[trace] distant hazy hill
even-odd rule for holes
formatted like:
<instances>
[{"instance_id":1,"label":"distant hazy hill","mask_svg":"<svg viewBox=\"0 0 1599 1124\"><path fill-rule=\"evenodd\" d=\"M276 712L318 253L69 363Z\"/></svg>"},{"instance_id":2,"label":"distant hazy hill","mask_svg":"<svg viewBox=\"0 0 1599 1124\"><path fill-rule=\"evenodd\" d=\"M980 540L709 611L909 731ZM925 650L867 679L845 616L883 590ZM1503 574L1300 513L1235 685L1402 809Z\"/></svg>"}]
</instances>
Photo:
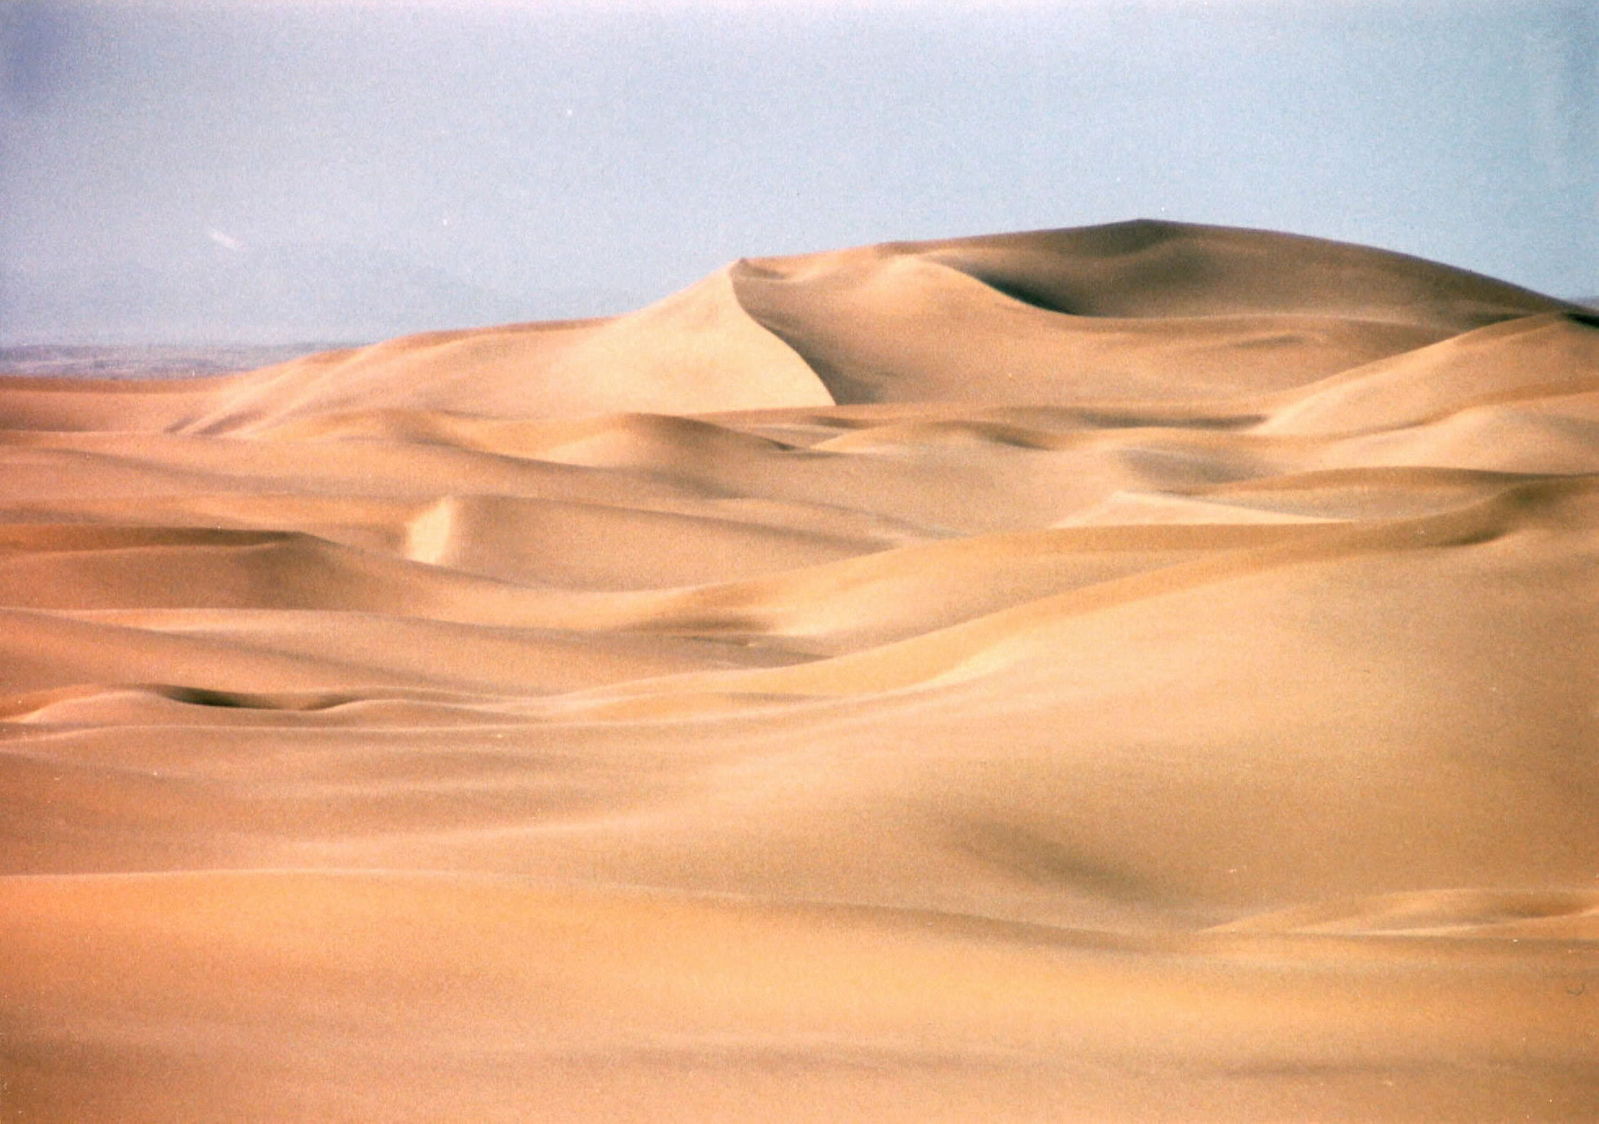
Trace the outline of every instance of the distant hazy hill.
<instances>
[{"instance_id":1,"label":"distant hazy hill","mask_svg":"<svg viewBox=\"0 0 1599 1124\"><path fill-rule=\"evenodd\" d=\"M302 341L277 344L231 345L92 344L88 345L62 345L42 344L0 346L0 376L84 377L130 379L222 374L255 369L314 353L340 349L362 341Z\"/></svg>"},{"instance_id":2,"label":"distant hazy hill","mask_svg":"<svg viewBox=\"0 0 1599 1124\"><path fill-rule=\"evenodd\" d=\"M375 339L426 329L499 323L565 314L536 299L520 300L399 257L355 245L284 246L241 252L219 250L159 269L133 261L89 272L0 272L0 344L81 342L270 341L313 339Z\"/></svg>"}]
</instances>

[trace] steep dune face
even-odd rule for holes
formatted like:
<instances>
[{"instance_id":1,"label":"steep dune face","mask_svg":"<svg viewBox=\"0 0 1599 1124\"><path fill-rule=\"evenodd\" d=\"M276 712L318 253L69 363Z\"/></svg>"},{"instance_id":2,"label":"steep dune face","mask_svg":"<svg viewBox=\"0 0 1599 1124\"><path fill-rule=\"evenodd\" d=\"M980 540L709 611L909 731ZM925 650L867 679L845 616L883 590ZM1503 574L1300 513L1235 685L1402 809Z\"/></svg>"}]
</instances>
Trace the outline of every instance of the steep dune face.
<instances>
[{"instance_id":1,"label":"steep dune face","mask_svg":"<svg viewBox=\"0 0 1599 1124\"><path fill-rule=\"evenodd\" d=\"M742 262L733 269L735 291L746 310L811 362L839 402L956 400L1065 403L1123 398L1192 400L1293 385L1502 320L1572 307L1489 279L1391 254L1287 235L1142 221L1079 230L876 247L797 258Z\"/></svg>"},{"instance_id":2,"label":"steep dune face","mask_svg":"<svg viewBox=\"0 0 1599 1124\"><path fill-rule=\"evenodd\" d=\"M682 414L728 409L832 404L832 400L809 367L744 313L734 297L729 272L723 271L646 309L610 320L509 326L501 329L429 334L290 362L240 379L238 387L216 396L213 406L183 420L183 429L203 433L245 433L292 419L319 419L341 411L381 409L427 410L499 417L573 416L630 410Z\"/></svg>"},{"instance_id":3,"label":"steep dune face","mask_svg":"<svg viewBox=\"0 0 1599 1124\"><path fill-rule=\"evenodd\" d=\"M1135 1120L1589 1119L1599 1099L1599 628L1599 326L1572 306L1459 271L1382 252L1260 232L1133 223L743 262L652 308L606 321L436 334L205 381L138 384L0 379L0 1116L27 1120L1030 1119Z\"/></svg>"}]
</instances>

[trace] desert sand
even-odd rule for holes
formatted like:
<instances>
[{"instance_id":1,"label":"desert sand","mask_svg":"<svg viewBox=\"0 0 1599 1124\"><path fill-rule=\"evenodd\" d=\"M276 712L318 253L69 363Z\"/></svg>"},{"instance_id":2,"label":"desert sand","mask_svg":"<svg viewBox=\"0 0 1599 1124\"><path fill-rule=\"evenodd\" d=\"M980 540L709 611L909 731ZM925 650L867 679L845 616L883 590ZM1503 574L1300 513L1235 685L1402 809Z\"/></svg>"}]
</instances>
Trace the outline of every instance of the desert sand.
<instances>
[{"instance_id":1,"label":"desert sand","mask_svg":"<svg viewBox=\"0 0 1599 1124\"><path fill-rule=\"evenodd\" d=\"M0 1119L36 1121L1025 1120L1595 1120L1599 1101L1599 318L1571 304L1413 257L1282 234L1137 221L1126 224L741 261L657 305L618 318L421 335L225 376L151 381L0 379L0 800Z\"/></svg>"}]
</instances>

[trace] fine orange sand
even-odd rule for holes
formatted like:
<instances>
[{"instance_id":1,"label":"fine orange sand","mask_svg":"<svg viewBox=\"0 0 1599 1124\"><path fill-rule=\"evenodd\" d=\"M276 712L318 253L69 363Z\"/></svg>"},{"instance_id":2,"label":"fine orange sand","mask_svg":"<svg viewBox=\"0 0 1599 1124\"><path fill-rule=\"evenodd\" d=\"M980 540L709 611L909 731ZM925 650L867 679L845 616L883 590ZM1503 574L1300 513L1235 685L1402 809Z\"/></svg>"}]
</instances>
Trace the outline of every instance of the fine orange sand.
<instances>
[{"instance_id":1,"label":"fine orange sand","mask_svg":"<svg viewBox=\"0 0 1599 1124\"><path fill-rule=\"evenodd\" d=\"M36 1121L1596 1120L1599 1104L1599 319L1566 303L1411 257L1285 235L1137 221L1110 226L742 261L658 305L615 319L424 335L223 377L161 381L0 379L0 841L0 1119Z\"/></svg>"}]
</instances>

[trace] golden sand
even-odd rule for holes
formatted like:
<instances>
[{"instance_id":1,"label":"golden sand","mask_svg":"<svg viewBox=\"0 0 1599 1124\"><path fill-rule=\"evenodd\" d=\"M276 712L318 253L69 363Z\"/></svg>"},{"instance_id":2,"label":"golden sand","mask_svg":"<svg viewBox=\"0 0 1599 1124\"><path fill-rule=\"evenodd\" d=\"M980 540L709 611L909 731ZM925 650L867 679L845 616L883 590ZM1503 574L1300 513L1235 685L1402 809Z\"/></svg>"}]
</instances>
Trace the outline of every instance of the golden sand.
<instances>
[{"instance_id":1,"label":"golden sand","mask_svg":"<svg viewBox=\"0 0 1599 1124\"><path fill-rule=\"evenodd\" d=\"M436 333L205 380L0 379L0 1119L37 1121L1024 1120L1593 1120L1599 1104L1599 321L1571 305L1457 270L1379 251L1257 231L1143 223L742 261L658 305L615 319Z\"/></svg>"}]
</instances>

